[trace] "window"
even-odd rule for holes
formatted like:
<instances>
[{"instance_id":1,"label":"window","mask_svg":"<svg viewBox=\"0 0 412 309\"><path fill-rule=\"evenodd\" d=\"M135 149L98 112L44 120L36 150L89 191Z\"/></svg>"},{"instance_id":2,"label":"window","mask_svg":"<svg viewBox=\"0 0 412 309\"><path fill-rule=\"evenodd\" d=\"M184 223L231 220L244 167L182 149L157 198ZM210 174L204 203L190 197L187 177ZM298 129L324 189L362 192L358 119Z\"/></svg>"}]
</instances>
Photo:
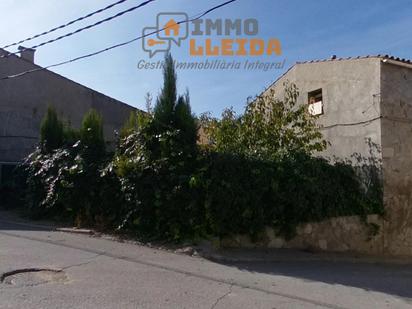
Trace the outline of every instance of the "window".
<instances>
[{"instance_id":1,"label":"window","mask_svg":"<svg viewBox=\"0 0 412 309\"><path fill-rule=\"evenodd\" d=\"M323 106L322 88L308 93L308 110L310 114L314 116L321 115L324 113Z\"/></svg>"}]
</instances>

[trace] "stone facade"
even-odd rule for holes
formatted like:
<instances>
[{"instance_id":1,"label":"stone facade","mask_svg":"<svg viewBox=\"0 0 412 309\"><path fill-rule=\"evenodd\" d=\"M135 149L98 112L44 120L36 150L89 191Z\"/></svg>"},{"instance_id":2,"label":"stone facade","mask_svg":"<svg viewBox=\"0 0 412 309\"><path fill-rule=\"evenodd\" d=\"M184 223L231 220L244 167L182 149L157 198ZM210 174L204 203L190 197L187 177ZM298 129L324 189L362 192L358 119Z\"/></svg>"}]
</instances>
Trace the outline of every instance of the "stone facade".
<instances>
[{"instance_id":1,"label":"stone facade","mask_svg":"<svg viewBox=\"0 0 412 309\"><path fill-rule=\"evenodd\" d=\"M15 163L20 161L33 150L39 139L39 130L41 121L44 116L49 105L54 107L60 116L74 127L79 129L84 114L92 108L96 109L102 116L104 121L104 132L107 142L113 142L115 138L114 131L122 127L126 119L135 108L79 84L48 70L42 70L37 72L16 78L0 80L0 164ZM31 54L20 57L13 55L6 58L0 58L0 78L40 68L32 62L33 58ZM0 49L0 55L6 53Z\"/></svg>"},{"instance_id":2,"label":"stone facade","mask_svg":"<svg viewBox=\"0 0 412 309\"><path fill-rule=\"evenodd\" d=\"M374 144L381 145L380 104L380 78L381 62L380 58L359 59L296 64L270 87L278 94L279 99L283 99L284 83L289 82L296 84L300 94L298 100L299 104L308 104L308 98L310 91L322 89L323 115L319 116L318 122L323 127L322 132L326 140L330 141L330 147L320 155L331 158L335 157L350 159L353 154L358 153L367 158L370 154L370 148L365 139L370 139Z\"/></svg>"},{"instance_id":3,"label":"stone facade","mask_svg":"<svg viewBox=\"0 0 412 309\"><path fill-rule=\"evenodd\" d=\"M375 215L370 215L367 220L370 225L364 223L357 217L346 217L334 218L321 222L304 224L298 227L296 236L292 239L288 240L276 234L271 228L267 228L259 241L254 242L247 236L239 236L223 239L220 246L227 248L277 248L290 248L306 250L321 251L344 252L357 252L367 254L384 254L383 246L384 242L384 236L380 231L383 227L383 219Z\"/></svg>"},{"instance_id":4,"label":"stone facade","mask_svg":"<svg viewBox=\"0 0 412 309\"><path fill-rule=\"evenodd\" d=\"M387 210L387 215L385 229L385 242L384 247L386 252L390 254L405 254L412 255L412 69L407 66L402 66L387 61L382 63L381 68L381 102L382 118L381 122L384 190L384 200Z\"/></svg>"},{"instance_id":5,"label":"stone facade","mask_svg":"<svg viewBox=\"0 0 412 309\"><path fill-rule=\"evenodd\" d=\"M412 61L378 56L343 59L335 59L302 63L298 63L290 69L270 87L275 90L280 100L283 96L284 83L288 81L296 84L300 92L299 104L309 104L310 94L321 89L323 109L323 114L319 116L318 120L325 138L330 142L330 147L318 155L330 158L349 159L355 163L354 154L364 163L374 165L381 173L384 194L383 199L386 214L384 218L368 217L379 229L377 234L371 232L369 227L354 217L337 218L318 223L314 223L301 226L295 239L289 241L276 237L269 228L265 241L252 245L247 237L241 237L225 240L222 245L307 248L311 247L323 250L338 251L350 251L373 254L402 255L412 256Z\"/></svg>"}]
</instances>

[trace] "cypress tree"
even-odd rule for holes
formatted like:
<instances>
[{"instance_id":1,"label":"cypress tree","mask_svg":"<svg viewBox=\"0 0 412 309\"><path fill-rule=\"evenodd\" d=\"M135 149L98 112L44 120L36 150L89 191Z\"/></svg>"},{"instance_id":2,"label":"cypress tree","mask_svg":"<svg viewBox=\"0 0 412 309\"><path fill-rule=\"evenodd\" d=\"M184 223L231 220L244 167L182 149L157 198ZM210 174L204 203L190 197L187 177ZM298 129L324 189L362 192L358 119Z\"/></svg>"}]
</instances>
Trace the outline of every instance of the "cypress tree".
<instances>
[{"instance_id":1,"label":"cypress tree","mask_svg":"<svg viewBox=\"0 0 412 309\"><path fill-rule=\"evenodd\" d=\"M105 144L103 132L103 120L100 114L96 110L92 109L83 117L82 126L80 132L80 139L84 148L86 157L88 159L98 161L104 157L105 153Z\"/></svg>"},{"instance_id":2,"label":"cypress tree","mask_svg":"<svg viewBox=\"0 0 412 309\"><path fill-rule=\"evenodd\" d=\"M49 106L46 114L41 123L40 134L40 140L43 147L43 151L50 152L61 147L64 142L64 126L62 122L58 118L58 116L55 110L52 106Z\"/></svg>"},{"instance_id":3,"label":"cypress tree","mask_svg":"<svg viewBox=\"0 0 412 309\"><path fill-rule=\"evenodd\" d=\"M175 129L179 131L178 138L183 151L184 148L191 152L196 148L197 134L197 128L196 121L191 111L189 92L187 91L185 95L177 96L177 75L175 69L174 61L170 53L165 56L165 65L163 71L163 78L164 80L163 87L160 94L157 99L154 109L154 121L157 127L158 134L170 129Z\"/></svg>"}]
</instances>

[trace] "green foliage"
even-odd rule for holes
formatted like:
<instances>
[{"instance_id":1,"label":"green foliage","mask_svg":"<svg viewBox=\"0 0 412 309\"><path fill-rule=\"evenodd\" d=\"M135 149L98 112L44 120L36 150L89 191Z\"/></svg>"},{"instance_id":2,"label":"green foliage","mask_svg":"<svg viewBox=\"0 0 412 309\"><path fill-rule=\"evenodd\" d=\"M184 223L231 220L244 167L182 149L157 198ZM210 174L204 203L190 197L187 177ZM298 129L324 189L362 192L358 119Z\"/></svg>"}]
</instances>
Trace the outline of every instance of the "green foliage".
<instances>
[{"instance_id":1,"label":"green foliage","mask_svg":"<svg viewBox=\"0 0 412 309\"><path fill-rule=\"evenodd\" d=\"M85 115L82 122L82 126L80 130L80 138L83 148L83 154L85 158L91 161L100 161L104 157L105 153L105 144L103 132L103 120L96 110L92 109Z\"/></svg>"},{"instance_id":2,"label":"green foliage","mask_svg":"<svg viewBox=\"0 0 412 309\"><path fill-rule=\"evenodd\" d=\"M356 167L350 161L332 163L313 156L314 152L325 149L326 144L313 118L307 113L306 106L297 105L298 90L292 85L286 85L284 98L281 102L269 91L248 104L243 116L237 116L232 109L227 109L220 120L205 116L200 119L213 144L209 151L199 151L197 144L197 124L191 111L189 93L178 97L176 85L177 78L172 57L167 54L163 87L152 113L133 113L122 130L114 157L110 159L105 150L102 119L96 111L91 111L85 116L80 132L64 127L53 111L49 111L42 127L44 132L42 140L48 151L36 150L25 162L28 207L33 214L40 216L58 216L75 221L80 225L91 225L108 228L118 228L149 238L180 241L213 235L221 237L236 234L248 234L257 239L266 226L274 227L281 236L293 237L298 224L340 216L357 215L364 219L371 213L383 214L380 163L370 158L356 157ZM52 126L58 128L60 138L50 138Z\"/></svg>"},{"instance_id":3,"label":"green foliage","mask_svg":"<svg viewBox=\"0 0 412 309\"><path fill-rule=\"evenodd\" d=\"M319 221L333 217L353 215L358 215L365 219L367 214L376 213L382 214L382 204L375 196L367 194L354 168L347 163L339 162L333 165L320 158L314 158L303 153L277 161L269 161L253 159L241 155L211 153L208 160L209 164L205 177L206 212L212 234L220 236L239 234L248 234L255 238L262 232L265 226L272 226L281 236L292 237L298 224ZM372 181L379 182L379 178Z\"/></svg>"},{"instance_id":4,"label":"green foliage","mask_svg":"<svg viewBox=\"0 0 412 309\"><path fill-rule=\"evenodd\" d=\"M177 96L177 78L175 70L174 63L172 56L169 53L165 58L165 65L163 73L164 82L163 87L154 107L153 122L153 134L161 134L173 130L177 130L176 140L185 152L194 153L196 148L197 134L197 128L196 121L191 111L189 94L187 90L186 95Z\"/></svg>"},{"instance_id":5,"label":"green foliage","mask_svg":"<svg viewBox=\"0 0 412 309\"><path fill-rule=\"evenodd\" d=\"M164 125L171 125L174 121L175 109L177 97L177 77L172 56L168 53L165 58L165 65L163 71L163 87L159 96L157 99L156 104L154 110L154 118L160 123Z\"/></svg>"},{"instance_id":6,"label":"green foliage","mask_svg":"<svg viewBox=\"0 0 412 309\"><path fill-rule=\"evenodd\" d=\"M295 85L291 84L285 84L284 97L282 101L276 98L274 90L269 90L248 103L244 114L238 117L232 109L228 109L223 112L221 120L214 119L206 115L202 116L202 123L209 138L213 142L215 151L220 152L245 155L249 157L270 160L284 157L294 153L304 152L309 154L324 150L327 145L321 134L313 116L308 113L307 106L296 103L299 93Z\"/></svg>"},{"instance_id":7,"label":"green foliage","mask_svg":"<svg viewBox=\"0 0 412 309\"><path fill-rule=\"evenodd\" d=\"M64 127L63 123L59 120L56 112L53 107L49 106L46 114L42 121L40 131L40 140L43 146L44 151L49 152L62 146L65 138Z\"/></svg>"},{"instance_id":8,"label":"green foliage","mask_svg":"<svg viewBox=\"0 0 412 309\"><path fill-rule=\"evenodd\" d=\"M128 230L136 231L141 236L171 240L179 240L196 237L201 234L202 226L204 217L198 203L201 192L195 180L196 176L192 172L196 163L192 162L187 163L186 158L182 151L173 151L176 147L176 141L177 131L170 131L157 135L150 134L150 122L147 126L129 136L122 141L119 153L115 160L115 165L127 202L123 206L124 219L121 223L121 228Z\"/></svg>"},{"instance_id":9,"label":"green foliage","mask_svg":"<svg viewBox=\"0 0 412 309\"><path fill-rule=\"evenodd\" d=\"M77 224L92 224L102 226L110 225L116 219L116 211L110 208L115 204L122 204L122 197L119 180L106 161L107 161L103 136L103 127L102 118L92 109L84 118L80 133L72 129L66 131L64 145L50 152L44 152L39 148L28 157L22 166L26 174L26 195L27 207L33 217L57 217L67 220L76 221Z\"/></svg>"},{"instance_id":10,"label":"green foliage","mask_svg":"<svg viewBox=\"0 0 412 309\"><path fill-rule=\"evenodd\" d=\"M194 176L197 164L197 128L195 120L191 112L189 94L177 97L176 82L177 78L172 57L168 54L165 60L166 64L164 71L164 85L155 105L153 117L149 115L140 119L127 136L122 139L115 160L115 166L122 184L122 189L128 201L124 209L125 219L120 226L130 230L134 230L145 236L175 240L190 238L200 234L202 223L202 217L197 202L199 188L195 185Z\"/></svg>"},{"instance_id":11,"label":"green foliage","mask_svg":"<svg viewBox=\"0 0 412 309\"><path fill-rule=\"evenodd\" d=\"M122 128L120 132L120 137L122 138L126 137L135 131L137 131L139 128L140 122L139 118L140 118L139 112L135 111L131 112L128 119Z\"/></svg>"}]
</instances>

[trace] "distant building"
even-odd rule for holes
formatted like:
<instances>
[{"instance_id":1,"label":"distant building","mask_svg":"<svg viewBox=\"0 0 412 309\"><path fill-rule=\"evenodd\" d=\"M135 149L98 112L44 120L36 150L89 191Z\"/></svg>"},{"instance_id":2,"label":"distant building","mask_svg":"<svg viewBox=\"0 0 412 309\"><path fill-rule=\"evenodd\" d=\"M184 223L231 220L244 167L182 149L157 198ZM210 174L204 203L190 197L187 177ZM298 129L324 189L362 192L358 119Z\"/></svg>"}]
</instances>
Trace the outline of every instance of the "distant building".
<instances>
[{"instance_id":1,"label":"distant building","mask_svg":"<svg viewBox=\"0 0 412 309\"><path fill-rule=\"evenodd\" d=\"M84 114L92 108L96 109L102 116L104 121L104 133L107 141L112 143L115 139L115 131L121 128L131 112L137 109L77 83L48 70L42 70L34 73L15 78L0 80L0 181L9 175L14 166L18 163L34 149L39 140L40 123L49 105L53 106L61 117L75 128L79 128ZM12 55L0 59L0 78L13 75L27 71L42 68L34 64L34 50L23 50L20 57ZM0 56L7 54L4 50L0 49Z\"/></svg>"},{"instance_id":2,"label":"distant building","mask_svg":"<svg viewBox=\"0 0 412 309\"><path fill-rule=\"evenodd\" d=\"M382 225L384 230L379 240L370 243L367 251L412 255L412 62L408 60L379 55L353 58L333 58L326 60L310 61L296 64L270 86L279 98L283 98L284 82L288 81L297 85L300 95L298 99L301 104L306 104L310 113L317 115L325 138L332 144L322 155L331 158L335 156L342 159L350 158L356 152L366 159L371 158L377 162L382 172L384 195L384 202L387 214ZM372 145L366 141L371 140ZM375 151L373 156L369 153Z\"/></svg>"}]
</instances>

